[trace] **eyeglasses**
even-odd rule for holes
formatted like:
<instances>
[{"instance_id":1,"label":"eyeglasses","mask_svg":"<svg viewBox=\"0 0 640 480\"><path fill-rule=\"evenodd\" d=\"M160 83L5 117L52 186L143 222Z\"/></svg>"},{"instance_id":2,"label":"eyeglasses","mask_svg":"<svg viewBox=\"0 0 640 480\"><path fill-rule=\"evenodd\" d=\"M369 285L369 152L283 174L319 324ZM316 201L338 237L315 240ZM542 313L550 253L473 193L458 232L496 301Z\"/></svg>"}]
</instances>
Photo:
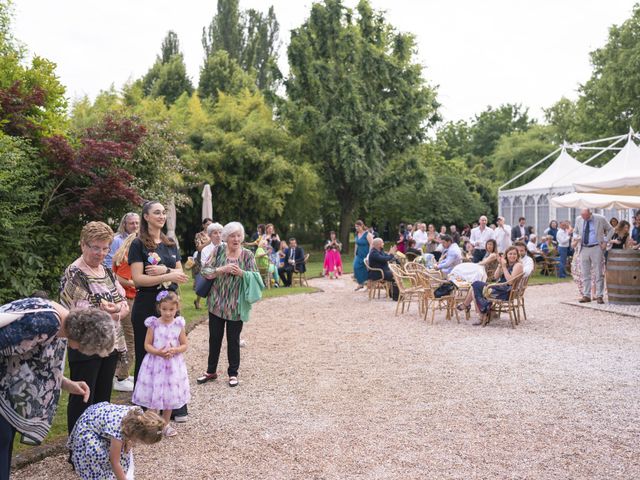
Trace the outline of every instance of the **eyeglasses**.
<instances>
[{"instance_id":1,"label":"eyeglasses","mask_svg":"<svg viewBox=\"0 0 640 480\"><path fill-rule=\"evenodd\" d=\"M96 254L105 253L103 254L109 253L110 249L110 247L108 247L102 248L97 246L93 246L86 244L87 248L93 253Z\"/></svg>"}]
</instances>

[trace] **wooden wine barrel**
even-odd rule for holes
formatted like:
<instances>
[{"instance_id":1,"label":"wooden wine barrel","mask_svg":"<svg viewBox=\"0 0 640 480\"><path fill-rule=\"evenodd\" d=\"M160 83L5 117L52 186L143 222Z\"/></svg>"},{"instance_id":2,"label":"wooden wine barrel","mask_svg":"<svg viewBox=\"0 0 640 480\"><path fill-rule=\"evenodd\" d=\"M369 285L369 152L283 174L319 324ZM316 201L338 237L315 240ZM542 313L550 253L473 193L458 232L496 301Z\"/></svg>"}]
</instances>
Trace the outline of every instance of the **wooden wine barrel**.
<instances>
[{"instance_id":1,"label":"wooden wine barrel","mask_svg":"<svg viewBox=\"0 0 640 480\"><path fill-rule=\"evenodd\" d=\"M628 249L613 249L609 251L606 269L606 277L609 303L615 304L640 305L640 251Z\"/></svg>"}]
</instances>

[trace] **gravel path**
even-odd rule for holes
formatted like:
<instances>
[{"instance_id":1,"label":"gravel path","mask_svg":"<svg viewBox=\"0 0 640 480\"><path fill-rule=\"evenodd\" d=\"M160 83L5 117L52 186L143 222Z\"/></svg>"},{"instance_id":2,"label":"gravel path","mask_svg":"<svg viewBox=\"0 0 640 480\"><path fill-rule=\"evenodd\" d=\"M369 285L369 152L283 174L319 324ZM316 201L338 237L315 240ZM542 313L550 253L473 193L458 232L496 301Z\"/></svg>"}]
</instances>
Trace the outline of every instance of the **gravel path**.
<instances>
[{"instance_id":1,"label":"gravel path","mask_svg":"<svg viewBox=\"0 0 640 480\"><path fill-rule=\"evenodd\" d=\"M270 479L567 478L640 479L640 323L637 319L560 304L575 295L573 284L529 287L528 294L529 319L513 331L504 317L485 328L445 321L441 313L434 326L421 321L413 305L409 314L393 317L395 303L385 300L368 301L366 293L354 293L352 281L316 279L312 283L326 291L319 293L271 299L257 305L243 335L249 345L243 349L239 388L230 389L223 380L198 387L194 378L205 368L208 333L206 324L190 333L188 360L193 396L189 423L177 426L180 435L156 445L136 449L136 479ZM15 473L15 480L75 478L60 455L40 462ZM226 369L226 351L220 368Z\"/></svg>"}]
</instances>

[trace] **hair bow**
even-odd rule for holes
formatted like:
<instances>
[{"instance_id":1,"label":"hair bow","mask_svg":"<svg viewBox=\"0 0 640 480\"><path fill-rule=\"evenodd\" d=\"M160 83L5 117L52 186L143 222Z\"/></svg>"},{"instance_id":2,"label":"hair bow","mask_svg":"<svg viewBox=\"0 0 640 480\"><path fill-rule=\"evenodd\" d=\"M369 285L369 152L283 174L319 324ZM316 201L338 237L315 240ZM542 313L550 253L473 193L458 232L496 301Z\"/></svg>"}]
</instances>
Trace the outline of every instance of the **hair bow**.
<instances>
[{"instance_id":1,"label":"hair bow","mask_svg":"<svg viewBox=\"0 0 640 480\"><path fill-rule=\"evenodd\" d=\"M161 301L166 297L167 297L169 293L167 290L162 290L164 291L159 292L157 296L156 297L156 302L160 302Z\"/></svg>"}]
</instances>

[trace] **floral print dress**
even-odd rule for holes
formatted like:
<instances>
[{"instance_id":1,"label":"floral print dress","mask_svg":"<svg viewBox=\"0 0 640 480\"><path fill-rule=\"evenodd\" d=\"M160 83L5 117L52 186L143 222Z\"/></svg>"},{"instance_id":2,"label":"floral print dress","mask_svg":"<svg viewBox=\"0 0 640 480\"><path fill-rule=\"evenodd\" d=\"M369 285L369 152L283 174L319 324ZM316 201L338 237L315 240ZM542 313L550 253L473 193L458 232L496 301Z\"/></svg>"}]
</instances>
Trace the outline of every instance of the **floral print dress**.
<instances>
[{"instance_id":1,"label":"floral print dress","mask_svg":"<svg viewBox=\"0 0 640 480\"><path fill-rule=\"evenodd\" d=\"M71 451L71 459L76 472L82 480L108 480L116 478L109 459L110 443L112 439L124 441L122 433L122 419L133 409L140 408L124 405L117 405L106 402L102 402L91 406L83 413L76 423L66 445ZM129 470L131 462L131 456L129 452L124 452L124 444L120 456L120 463L125 473Z\"/></svg>"},{"instance_id":2,"label":"floral print dress","mask_svg":"<svg viewBox=\"0 0 640 480\"><path fill-rule=\"evenodd\" d=\"M50 301L38 298L26 298L0 306L0 313L18 314L22 316L0 329L0 414L18 431L35 443L42 442L49 430L56 411L62 382L66 341L56 336L60 328L60 318Z\"/></svg>"}]
</instances>

